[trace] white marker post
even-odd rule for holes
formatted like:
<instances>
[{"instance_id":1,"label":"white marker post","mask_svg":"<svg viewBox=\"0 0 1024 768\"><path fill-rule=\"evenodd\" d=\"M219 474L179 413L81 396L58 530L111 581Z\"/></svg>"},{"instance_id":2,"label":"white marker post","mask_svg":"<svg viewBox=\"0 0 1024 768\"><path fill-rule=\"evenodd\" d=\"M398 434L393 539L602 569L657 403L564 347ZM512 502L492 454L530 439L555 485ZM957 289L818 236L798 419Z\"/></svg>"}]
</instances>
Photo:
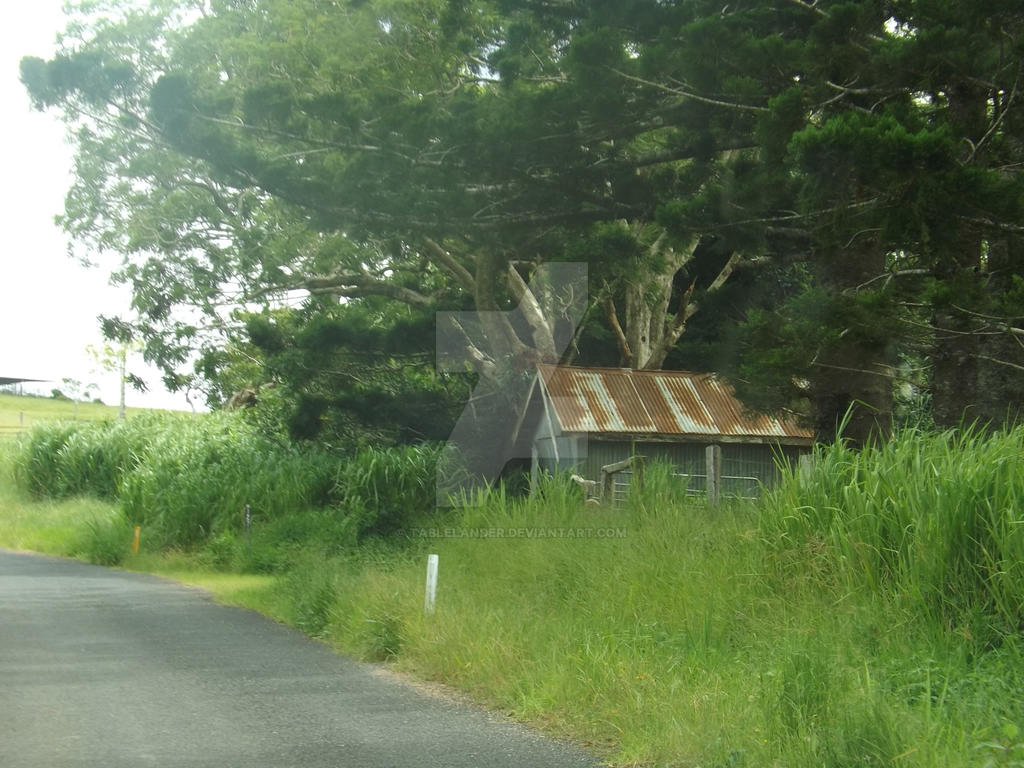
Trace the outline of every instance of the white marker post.
<instances>
[{"instance_id":1,"label":"white marker post","mask_svg":"<svg viewBox=\"0 0 1024 768\"><path fill-rule=\"evenodd\" d=\"M425 614L431 614L434 612L438 573L439 558L437 554L428 555L424 611Z\"/></svg>"}]
</instances>

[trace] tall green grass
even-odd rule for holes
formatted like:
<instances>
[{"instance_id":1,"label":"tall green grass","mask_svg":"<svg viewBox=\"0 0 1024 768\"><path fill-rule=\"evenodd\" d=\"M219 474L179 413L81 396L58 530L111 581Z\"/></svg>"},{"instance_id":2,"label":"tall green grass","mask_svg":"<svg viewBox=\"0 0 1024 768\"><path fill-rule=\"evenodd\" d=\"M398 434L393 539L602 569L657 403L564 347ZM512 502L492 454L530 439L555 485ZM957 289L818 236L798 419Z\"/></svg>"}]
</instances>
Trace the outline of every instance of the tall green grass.
<instances>
[{"instance_id":1,"label":"tall green grass","mask_svg":"<svg viewBox=\"0 0 1024 768\"><path fill-rule=\"evenodd\" d=\"M37 497L62 498L83 494L118 501L128 524L147 528L147 540L157 547L194 547L214 537L216 546L232 552L219 561L235 561L246 506L264 550L253 555L247 539L245 561L257 570L273 569L279 553L266 553L267 547L283 546L313 530L330 539L327 548L354 544L361 536L385 534L432 510L437 447L427 446L367 449L350 456L340 456L321 449L288 445L268 439L234 413L215 413L196 418L164 414L104 423L59 422L37 426L19 442L13 461L17 482Z\"/></svg>"},{"instance_id":2,"label":"tall green grass","mask_svg":"<svg viewBox=\"0 0 1024 768\"><path fill-rule=\"evenodd\" d=\"M72 436L84 429L85 425L72 422L57 422L34 428L28 437L20 441L13 462L13 474L19 484L37 497L57 497L64 495L61 480L61 451Z\"/></svg>"},{"instance_id":3,"label":"tall green grass","mask_svg":"<svg viewBox=\"0 0 1024 768\"><path fill-rule=\"evenodd\" d=\"M984 645L1018 635L1024 627L1024 429L992 434L969 430L932 433L909 430L885 444L856 450L842 443L819 448L809 474L789 471L783 483L765 499L761 515L761 533L780 558L793 557L800 563L812 555L823 576L840 582L848 590L900 600L935 627L965 633Z\"/></svg>"},{"instance_id":4,"label":"tall green grass","mask_svg":"<svg viewBox=\"0 0 1024 768\"><path fill-rule=\"evenodd\" d=\"M441 452L439 446L419 445L415 446L401 446L387 449L365 448L347 459L341 466L337 476L336 490L342 506L359 517L359 526L363 535L388 535L434 510L436 494L437 463Z\"/></svg>"},{"instance_id":5,"label":"tall green grass","mask_svg":"<svg viewBox=\"0 0 1024 768\"><path fill-rule=\"evenodd\" d=\"M148 455L151 444L162 435L188 429L195 422L183 414L148 412L126 420L113 420L93 422L67 421L44 422L36 425L16 441L12 461L14 476L19 485L38 497L63 498L78 495L88 495L110 500L120 495L124 481Z\"/></svg>"},{"instance_id":6,"label":"tall green grass","mask_svg":"<svg viewBox=\"0 0 1024 768\"><path fill-rule=\"evenodd\" d=\"M1021 759L1024 748L1012 729L1024 721L1024 673L1018 636L1004 635L1000 647L985 647L958 630L932 624L920 605L895 592L852 587L829 562L820 533L784 553L768 533L772 511L742 503L714 508L684 497L665 468L651 467L645 489L620 510L586 505L571 484L549 479L532 498L511 498L499 488L473 499L477 504L434 526L408 529L405 542L355 550L325 562L304 564L278 591L282 604L292 606L291 618L351 653L370 659L389 659L403 669L468 690L480 700L588 744L618 765L713 766L980 766ZM436 614L422 614L426 553L440 554L440 573Z\"/></svg>"},{"instance_id":7,"label":"tall green grass","mask_svg":"<svg viewBox=\"0 0 1024 768\"><path fill-rule=\"evenodd\" d=\"M79 558L102 565L116 565L122 563L130 548L131 532L119 511L109 502L89 496L79 496L56 499L34 499L25 489L19 488L14 476L16 445L12 442L0 443L0 546Z\"/></svg>"},{"instance_id":8,"label":"tall green grass","mask_svg":"<svg viewBox=\"0 0 1024 768\"><path fill-rule=\"evenodd\" d=\"M322 452L286 448L265 439L232 414L214 414L206 418L175 423L152 433L142 462L125 478L120 499L128 521L153 528L166 545L192 546L219 532L237 530L243 526L245 506L249 505L253 519L260 524L300 510L331 504L338 459Z\"/></svg>"}]
</instances>

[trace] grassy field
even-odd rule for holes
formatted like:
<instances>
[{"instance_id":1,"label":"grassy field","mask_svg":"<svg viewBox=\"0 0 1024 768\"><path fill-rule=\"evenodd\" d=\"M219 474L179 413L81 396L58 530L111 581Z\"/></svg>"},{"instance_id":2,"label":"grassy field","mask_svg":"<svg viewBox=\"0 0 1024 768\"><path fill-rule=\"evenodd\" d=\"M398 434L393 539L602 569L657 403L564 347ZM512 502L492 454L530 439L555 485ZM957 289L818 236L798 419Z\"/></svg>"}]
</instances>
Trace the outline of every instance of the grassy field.
<instances>
[{"instance_id":1,"label":"grassy field","mask_svg":"<svg viewBox=\"0 0 1024 768\"><path fill-rule=\"evenodd\" d=\"M90 402L75 403L70 401L43 397L0 393L0 439L28 432L33 426L53 421L68 420L97 421L118 419L118 407ZM143 413L147 409L127 408L126 415L131 416Z\"/></svg>"},{"instance_id":2,"label":"grassy field","mask_svg":"<svg viewBox=\"0 0 1024 768\"><path fill-rule=\"evenodd\" d=\"M484 704L584 744L615 766L843 768L850 766L947 767L1024 766L1024 530L1018 510L1024 502L1023 431L1000 435L906 433L886 446L857 453L839 445L819 453L811 476L791 478L760 503L713 508L683 497L659 467L649 469L646 488L619 509L585 507L571 487L553 479L532 499L506 497L500 490L479 497L474 505L358 543L338 533L348 516L367 512L343 493L323 507L287 509L257 520L251 546L237 527L220 527L186 547L162 548L143 526L142 553L129 554L130 526L117 502L30 497L10 475L12 445L0 463L0 544L123 564L207 587L226 602L255 608L357 657L384 662L414 677L455 686ZM396 464L371 455L354 457L338 477L376 476L372 482L350 480L369 503L401 504L380 490L395 485ZM437 611L423 615L423 580L427 553L441 556ZM89 455L85 441L59 454L72 462ZM210 436L223 441L225 423L211 422ZM304 498L281 478L284 498ZM232 436L235 456L252 439ZM235 484L241 475L210 474ZM213 455L193 446L185 455Z\"/></svg>"}]
</instances>

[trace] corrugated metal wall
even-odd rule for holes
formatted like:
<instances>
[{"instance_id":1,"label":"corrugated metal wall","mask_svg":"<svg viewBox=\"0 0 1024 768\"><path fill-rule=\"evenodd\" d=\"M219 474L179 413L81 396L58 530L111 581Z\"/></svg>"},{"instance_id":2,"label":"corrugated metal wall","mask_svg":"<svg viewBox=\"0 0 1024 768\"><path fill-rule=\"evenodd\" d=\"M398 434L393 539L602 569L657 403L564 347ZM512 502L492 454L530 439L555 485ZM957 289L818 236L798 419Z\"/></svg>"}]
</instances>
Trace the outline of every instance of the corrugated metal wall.
<instances>
[{"instance_id":1,"label":"corrugated metal wall","mask_svg":"<svg viewBox=\"0 0 1024 768\"><path fill-rule=\"evenodd\" d=\"M637 443L637 453L646 456L650 462L658 461L669 463L675 468L674 472L685 487L687 494L697 494L706 492L705 446L700 444L674 443Z\"/></svg>"},{"instance_id":2,"label":"corrugated metal wall","mask_svg":"<svg viewBox=\"0 0 1024 768\"><path fill-rule=\"evenodd\" d=\"M759 494L761 486L772 486L778 478L776 462L777 451L772 446L753 444L723 444L722 449L722 492L724 496L755 497Z\"/></svg>"}]
</instances>

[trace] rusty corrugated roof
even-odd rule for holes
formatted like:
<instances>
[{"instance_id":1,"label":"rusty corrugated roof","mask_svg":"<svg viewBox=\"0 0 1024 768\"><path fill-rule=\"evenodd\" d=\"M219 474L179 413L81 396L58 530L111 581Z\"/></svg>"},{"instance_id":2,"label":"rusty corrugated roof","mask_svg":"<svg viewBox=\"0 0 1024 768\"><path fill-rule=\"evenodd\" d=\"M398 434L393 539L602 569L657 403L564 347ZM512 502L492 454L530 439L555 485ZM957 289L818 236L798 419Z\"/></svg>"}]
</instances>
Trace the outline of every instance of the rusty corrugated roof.
<instances>
[{"instance_id":1,"label":"rusty corrugated roof","mask_svg":"<svg viewBox=\"0 0 1024 768\"><path fill-rule=\"evenodd\" d=\"M558 422L564 432L721 436L740 438L802 440L811 441L814 433L790 420L749 412L736 398L731 387L713 374L672 371L639 371L627 369L589 368L543 365L537 368Z\"/></svg>"}]
</instances>

